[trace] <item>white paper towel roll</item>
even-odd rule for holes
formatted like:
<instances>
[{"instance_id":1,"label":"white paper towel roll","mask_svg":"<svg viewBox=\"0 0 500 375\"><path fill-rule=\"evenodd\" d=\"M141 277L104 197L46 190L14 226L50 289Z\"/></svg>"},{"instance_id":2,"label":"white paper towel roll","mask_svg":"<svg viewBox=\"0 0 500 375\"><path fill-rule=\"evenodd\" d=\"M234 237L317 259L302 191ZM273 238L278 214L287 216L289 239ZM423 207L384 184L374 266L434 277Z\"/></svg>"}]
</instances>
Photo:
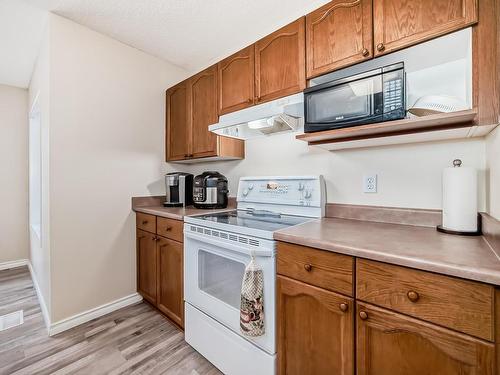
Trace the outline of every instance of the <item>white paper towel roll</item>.
<instances>
[{"instance_id":1,"label":"white paper towel roll","mask_svg":"<svg viewBox=\"0 0 500 375\"><path fill-rule=\"evenodd\" d=\"M454 167L445 168L443 172L443 227L449 230L465 232L477 232L477 171L473 168L460 166L462 161L454 160Z\"/></svg>"}]
</instances>

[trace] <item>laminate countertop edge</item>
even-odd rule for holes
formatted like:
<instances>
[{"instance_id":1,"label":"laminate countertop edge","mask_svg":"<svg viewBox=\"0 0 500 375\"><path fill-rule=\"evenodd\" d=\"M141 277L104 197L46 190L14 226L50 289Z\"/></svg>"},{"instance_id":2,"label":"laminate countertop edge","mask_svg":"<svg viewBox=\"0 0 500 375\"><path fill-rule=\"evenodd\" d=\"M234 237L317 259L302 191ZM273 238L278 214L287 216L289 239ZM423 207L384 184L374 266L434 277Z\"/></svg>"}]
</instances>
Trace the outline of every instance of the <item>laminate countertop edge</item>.
<instances>
[{"instance_id":1,"label":"laminate countertop edge","mask_svg":"<svg viewBox=\"0 0 500 375\"><path fill-rule=\"evenodd\" d=\"M320 220L315 220L274 232L274 240L286 242L332 252L436 273L485 283L500 286L500 259L483 236L473 237L455 236L439 233L435 229L397 224L363 222L346 219L325 218ZM357 228L358 239L354 237L354 228ZM367 245L373 238L374 246Z\"/></svg>"}]
</instances>

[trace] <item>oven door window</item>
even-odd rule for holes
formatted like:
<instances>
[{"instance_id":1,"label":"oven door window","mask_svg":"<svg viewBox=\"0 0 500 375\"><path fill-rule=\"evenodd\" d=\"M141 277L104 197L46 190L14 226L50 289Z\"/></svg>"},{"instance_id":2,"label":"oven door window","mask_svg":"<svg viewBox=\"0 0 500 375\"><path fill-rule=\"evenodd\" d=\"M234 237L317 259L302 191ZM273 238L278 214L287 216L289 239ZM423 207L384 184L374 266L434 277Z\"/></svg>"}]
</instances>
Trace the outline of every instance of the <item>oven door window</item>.
<instances>
[{"instance_id":1,"label":"oven door window","mask_svg":"<svg viewBox=\"0 0 500 375\"><path fill-rule=\"evenodd\" d=\"M337 122L344 122L374 115L376 105L375 100L377 94L381 96L381 81L380 77L371 77L365 79L343 84L312 93L307 96L307 123L312 124L333 124Z\"/></svg>"},{"instance_id":2,"label":"oven door window","mask_svg":"<svg viewBox=\"0 0 500 375\"><path fill-rule=\"evenodd\" d=\"M202 291L223 302L237 309L240 309L240 300L241 288L245 267L243 263L203 250L199 250L198 257L198 288Z\"/></svg>"}]
</instances>

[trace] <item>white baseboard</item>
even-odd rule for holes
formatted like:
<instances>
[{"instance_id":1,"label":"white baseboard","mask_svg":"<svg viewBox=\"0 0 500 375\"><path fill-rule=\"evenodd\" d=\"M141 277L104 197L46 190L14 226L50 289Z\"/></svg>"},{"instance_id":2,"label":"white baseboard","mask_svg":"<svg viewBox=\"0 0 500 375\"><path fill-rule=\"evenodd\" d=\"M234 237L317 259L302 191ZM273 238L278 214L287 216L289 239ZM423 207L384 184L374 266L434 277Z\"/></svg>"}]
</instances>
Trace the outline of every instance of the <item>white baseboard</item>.
<instances>
[{"instance_id":1,"label":"white baseboard","mask_svg":"<svg viewBox=\"0 0 500 375\"><path fill-rule=\"evenodd\" d=\"M41 310L45 325L47 329L47 332L50 333L50 327L51 325L50 320L50 316L49 311L45 302L45 300L42 294L34 271L31 262L28 261L28 266L31 276L32 280L38 299Z\"/></svg>"},{"instance_id":2,"label":"white baseboard","mask_svg":"<svg viewBox=\"0 0 500 375\"><path fill-rule=\"evenodd\" d=\"M117 310L137 303L142 301L142 296L137 293L134 293L130 295L100 306L75 315L57 322L51 324L49 330L49 335L52 336L87 322L91 320L105 315Z\"/></svg>"},{"instance_id":3,"label":"white baseboard","mask_svg":"<svg viewBox=\"0 0 500 375\"><path fill-rule=\"evenodd\" d=\"M11 261L0 263L0 270L3 270L15 268L28 265L29 261L28 259L21 259L19 260Z\"/></svg>"}]
</instances>

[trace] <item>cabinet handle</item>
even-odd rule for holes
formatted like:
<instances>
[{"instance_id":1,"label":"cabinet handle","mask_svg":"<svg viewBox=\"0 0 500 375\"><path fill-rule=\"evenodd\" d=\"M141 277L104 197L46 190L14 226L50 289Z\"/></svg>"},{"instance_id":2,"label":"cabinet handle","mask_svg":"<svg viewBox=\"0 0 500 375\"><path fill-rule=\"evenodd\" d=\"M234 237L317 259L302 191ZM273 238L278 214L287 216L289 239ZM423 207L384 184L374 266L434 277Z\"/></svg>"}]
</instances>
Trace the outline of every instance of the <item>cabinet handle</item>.
<instances>
[{"instance_id":1,"label":"cabinet handle","mask_svg":"<svg viewBox=\"0 0 500 375\"><path fill-rule=\"evenodd\" d=\"M155 236L153 238L154 241L159 241L160 240L159 237Z\"/></svg>"},{"instance_id":2,"label":"cabinet handle","mask_svg":"<svg viewBox=\"0 0 500 375\"><path fill-rule=\"evenodd\" d=\"M370 53L368 49L366 48L365 47L362 51L362 55L365 57L369 56Z\"/></svg>"},{"instance_id":3,"label":"cabinet handle","mask_svg":"<svg viewBox=\"0 0 500 375\"><path fill-rule=\"evenodd\" d=\"M311 272L312 268L312 265L310 264L304 264L304 268L307 272Z\"/></svg>"},{"instance_id":4,"label":"cabinet handle","mask_svg":"<svg viewBox=\"0 0 500 375\"><path fill-rule=\"evenodd\" d=\"M166 227L165 229L167 232L172 230L172 227Z\"/></svg>"},{"instance_id":5,"label":"cabinet handle","mask_svg":"<svg viewBox=\"0 0 500 375\"><path fill-rule=\"evenodd\" d=\"M339 306L339 307L342 312L346 312L348 309L348 304L344 303L341 303Z\"/></svg>"},{"instance_id":6,"label":"cabinet handle","mask_svg":"<svg viewBox=\"0 0 500 375\"><path fill-rule=\"evenodd\" d=\"M368 315L365 311L361 311L360 313L359 311L359 316L361 320L365 320L368 319Z\"/></svg>"},{"instance_id":7,"label":"cabinet handle","mask_svg":"<svg viewBox=\"0 0 500 375\"><path fill-rule=\"evenodd\" d=\"M414 303L418 301L419 299L420 298L418 293L414 291L411 290L407 292L407 296L410 301Z\"/></svg>"},{"instance_id":8,"label":"cabinet handle","mask_svg":"<svg viewBox=\"0 0 500 375\"><path fill-rule=\"evenodd\" d=\"M144 225L148 224L148 221L147 220L143 220L142 223L142 225Z\"/></svg>"},{"instance_id":9,"label":"cabinet handle","mask_svg":"<svg viewBox=\"0 0 500 375\"><path fill-rule=\"evenodd\" d=\"M377 46L377 50L380 52L384 51L385 49L385 45L383 43L379 43Z\"/></svg>"},{"instance_id":10,"label":"cabinet handle","mask_svg":"<svg viewBox=\"0 0 500 375\"><path fill-rule=\"evenodd\" d=\"M252 103L253 100L250 98L248 100L247 98L247 103Z\"/></svg>"},{"instance_id":11,"label":"cabinet handle","mask_svg":"<svg viewBox=\"0 0 500 375\"><path fill-rule=\"evenodd\" d=\"M160 249L166 247L167 245L168 244L164 244L159 246Z\"/></svg>"}]
</instances>

